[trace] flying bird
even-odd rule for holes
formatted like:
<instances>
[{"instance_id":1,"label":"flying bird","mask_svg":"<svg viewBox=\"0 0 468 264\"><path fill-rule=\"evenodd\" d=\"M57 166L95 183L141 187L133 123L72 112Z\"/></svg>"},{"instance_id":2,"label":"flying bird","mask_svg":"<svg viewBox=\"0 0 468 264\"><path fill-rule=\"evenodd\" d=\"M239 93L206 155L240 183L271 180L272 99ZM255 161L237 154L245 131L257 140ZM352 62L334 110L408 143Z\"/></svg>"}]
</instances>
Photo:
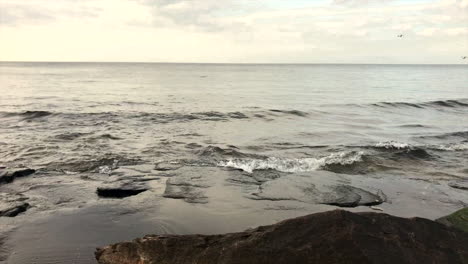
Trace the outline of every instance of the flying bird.
<instances>
[{"instance_id":1,"label":"flying bird","mask_svg":"<svg viewBox=\"0 0 468 264\"><path fill-rule=\"evenodd\" d=\"M397 37L402 38L403 36L403 34L399 34L398 36L397 34Z\"/></svg>"},{"instance_id":2,"label":"flying bird","mask_svg":"<svg viewBox=\"0 0 468 264\"><path fill-rule=\"evenodd\" d=\"M462 59L464 60L468 58L467 56L463 56Z\"/></svg>"}]
</instances>

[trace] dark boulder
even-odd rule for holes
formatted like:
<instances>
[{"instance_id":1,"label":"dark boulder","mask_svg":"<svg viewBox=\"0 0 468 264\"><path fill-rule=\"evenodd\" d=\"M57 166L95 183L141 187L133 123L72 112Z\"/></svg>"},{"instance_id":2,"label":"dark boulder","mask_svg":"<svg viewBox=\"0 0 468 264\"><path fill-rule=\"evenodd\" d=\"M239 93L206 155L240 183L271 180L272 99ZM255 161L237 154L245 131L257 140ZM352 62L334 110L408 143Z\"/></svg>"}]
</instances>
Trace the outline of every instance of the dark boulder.
<instances>
[{"instance_id":1,"label":"dark boulder","mask_svg":"<svg viewBox=\"0 0 468 264\"><path fill-rule=\"evenodd\" d=\"M195 263L202 264L221 263L226 264L253 263L257 264L270 263L282 264L291 263L347 263L375 263L383 264L406 263L468 263L468 234L430 220L419 218L406 219L378 213L353 213L340 210L314 214L284 221L274 225L261 227L243 232L220 235L149 235L131 242L124 242L97 249L96 258L100 264L170 264Z\"/></svg>"},{"instance_id":2,"label":"dark boulder","mask_svg":"<svg viewBox=\"0 0 468 264\"><path fill-rule=\"evenodd\" d=\"M4 168L0 168L0 184L3 183L9 183L13 182L14 179L17 178L28 176L35 173L37 171L36 170L28 168L18 168L12 169L14 168L9 169L2 167Z\"/></svg>"},{"instance_id":3,"label":"dark boulder","mask_svg":"<svg viewBox=\"0 0 468 264\"><path fill-rule=\"evenodd\" d=\"M119 181L112 183L108 184L104 184L103 186L97 188L97 192L98 196L105 198L123 198L136 195L148 190L148 187L144 184L140 182L126 181Z\"/></svg>"},{"instance_id":4,"label":"dark boulder","mask_svg":"<svg viewBox=\"0 0 468 264\"><path fill-rule=\"evenodd\" d=\"M28 203L12 203L14 204L10 204L7 206L1 206L0 204L0 217L14 217L21 213L25 212L30 206Z\"/></svg>"}]
</instances>

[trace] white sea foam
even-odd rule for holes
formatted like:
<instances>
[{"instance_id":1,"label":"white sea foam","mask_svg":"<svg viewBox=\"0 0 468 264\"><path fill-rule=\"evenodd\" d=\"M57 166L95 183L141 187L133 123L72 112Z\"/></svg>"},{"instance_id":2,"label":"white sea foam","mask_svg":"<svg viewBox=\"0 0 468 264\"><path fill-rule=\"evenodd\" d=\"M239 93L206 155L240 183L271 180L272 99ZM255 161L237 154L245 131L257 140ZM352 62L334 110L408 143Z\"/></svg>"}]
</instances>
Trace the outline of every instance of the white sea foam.
<instances>
[{"instance_id":1,"label":"white sea foam","mask_svg":"<svg viewBox=\"0 0 468 264\"><path fill-rule=\"evenodd\" d=\"M293 159L273 157L269 157L265 159L231 159L219 162L218 166L237 168L247 172L251 173L255 170L266 169L272 169L284 172L301 172L314 171L318 170L324 166L334 164L348 165L362 160L363 152L356 152L352 151L350 152L346 152L334 153L328 156L320 158L303 158Z\"/></svg>"},{"instance_id":2,"label":"white sea foam","mask_svg":"<svg viewBox=\"0 0 468 264\"><path fill-rule=\"evenodd\" d=\"M468 150L468 142L466 142L462 143L454 144L440 145L433 147L434 149L446 151L459 151Z\"/></svg>"},{"instance_id":3,"label":"white sea foam","mask_svg":"<svg viewBox=\"0 0 468 264\"><path fill-rule=\"evenodd\" d=\"M388 141L384 142L380 142L375 145L375 147L381 148L392 149L407 149L411 148L411 145L407 143L398 142L394 141Z\"/></svg>"}]
</instances>

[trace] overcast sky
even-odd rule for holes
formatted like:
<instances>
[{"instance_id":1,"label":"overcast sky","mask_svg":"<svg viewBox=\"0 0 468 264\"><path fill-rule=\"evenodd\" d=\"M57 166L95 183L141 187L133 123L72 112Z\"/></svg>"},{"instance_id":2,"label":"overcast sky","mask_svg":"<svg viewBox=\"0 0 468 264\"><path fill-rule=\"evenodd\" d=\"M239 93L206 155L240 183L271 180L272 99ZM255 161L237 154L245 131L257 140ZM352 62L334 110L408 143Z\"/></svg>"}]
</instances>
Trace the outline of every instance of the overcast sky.
<instances>
[{"instance_id":1,"label":"overcast sky","mask_svg":"<svg viewBox=\"0 0 468 264\"><path fill-rule=\"evenodd\" d=\"M468 56L468 0L80 0L0 0L0 61L105 61L162 62L281 63L468 63L462 56ZM403 38L398 38L397 34L404 34Z\"/></svg>"}]
</instances>

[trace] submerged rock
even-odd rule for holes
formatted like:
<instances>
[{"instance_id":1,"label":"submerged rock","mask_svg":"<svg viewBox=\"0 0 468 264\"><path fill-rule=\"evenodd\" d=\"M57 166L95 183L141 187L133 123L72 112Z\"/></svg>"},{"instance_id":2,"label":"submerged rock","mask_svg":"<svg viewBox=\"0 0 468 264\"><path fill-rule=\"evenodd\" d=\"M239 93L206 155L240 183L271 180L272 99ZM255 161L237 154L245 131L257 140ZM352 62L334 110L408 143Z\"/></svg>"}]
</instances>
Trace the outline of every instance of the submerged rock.
<instances>
[{"instance_id":1,"label":"submerged rock","mask_svg":"<svg viewBox=\"0 0 468 264\"><path fill-rule=\"evenodd\" d=\"M136 195L148 190L147 186L141 182L121 181L117 181L119 182L109 183L97 188L97 192L98 196L106 198L123 198Z\"/></svg>"},{"instance_id":2,"label":"submerged rock","mask_svg":"<svg viewBox=\"0 0 468 264\"><path fill-rule=\"evenodd\" d=\"M167 184L164 192L162 196L166 198L177 199L181 199L189 203L207 203L209 198L205 196L204 192L197 188L193 186L187 185L177 185Z\"/></svg>"},{"instance_id":3,"label":"submerged rock","mask_svg":"<svg viewBox=\"0 0 468 264\"><path fill-rule=\"evenodd\" d=\"M159 171L167 171L176 170L182 167L184 165L177 161L161 161L157 163L156 162L154 169L154 170Z\"/></svg>"},{"instance_id":4,"label":"submerged rock","mask_svg":"<svg viewBox=\"0 0 468 264\"><path fill-rule=\"evenodd\" d=\"M464 190L468 190L468 180L464 180L466 181L457 181L449 182L448 185L449 186L453 188Z\"/></svg>"},{"instance_id":5,"label":"submerged rock","mask_svg":"<svg viewBox=\"0 0 468 264\"><path fill-rule=\"evenodd\" d=\"M0 184L3 183L9 183L13 182L15 178L18 178L28 176L35 173L37 171L36 170L28 168L10 168L10 169L3 167L4 168L0 168Z\"/></svg>"},{"instance_id":6,"label":"submerged rock","mask_svg":"<svg viewBox=\"0 0 468 264\"><path fill-rule=\"evenodd\" d=\"M1 205L0 203L0 217L14 217L21 213L26 211L30 206L29 203L24 202L22 203L14 203L6 205Z\"/></svg>"},{"instance_id":7,"label":"submerged rock","mask_svg":"<svg viewBox=\"0 0 468 264\"><path fill-rule=\"evenodd\" d=\"M443 224L456 228L465 232L468 232L468 208L464 208L462 209L461 209L456 212L444 217L437 219L436 221Z\"/></svg>"},{"instance_id":8,"label":"submerged rock","mask_svg":"<svg viewBox=\"0 0 468 264\"><path fill-rule=\"evenodd\" d=\"M97 249L95 256L100 264L176 264L189 263L208 264L222 263L226 264L249 263L261 264L266 263L373 263L385 264L402 263L465 263L468 259L468 234L427 219L413 218L408 219L375 213L353 213L340 210L314 214L284 221L274 225L260 227L243 232L220 235L149 235L131 242L123 242Z\"/></svg>"},{"instance_id":9,"label":"submerged rock","mask_svg":"<svg viewBox=\"0 0 468 264\"><path fill-rule=\"evenodd\" d=\"M355 187L347 185L341 185L333 187L333 192L324 195L324 200L323 204L334 205L334 206L345 207L370 206L377 205L383 203L386 199L385 195L381 192L374 194L368 191Z\"/></svg>"},{"instance_id":10,"label":"submerged rock","mask_svg":"<svg viewBox=\"0 0 468 264\"><path fill-rule=\"evenodd\" d=\"M166 187L164 192L162 196L166 198L177 199L181 199L189 203L208 203L208 198L206 195L206 189L211 186L209 182L204 176L199 174L198 171L190 168L182 169L181 173L174 176L170 178L166 181Z\"/></svg>"}]
</instances>

